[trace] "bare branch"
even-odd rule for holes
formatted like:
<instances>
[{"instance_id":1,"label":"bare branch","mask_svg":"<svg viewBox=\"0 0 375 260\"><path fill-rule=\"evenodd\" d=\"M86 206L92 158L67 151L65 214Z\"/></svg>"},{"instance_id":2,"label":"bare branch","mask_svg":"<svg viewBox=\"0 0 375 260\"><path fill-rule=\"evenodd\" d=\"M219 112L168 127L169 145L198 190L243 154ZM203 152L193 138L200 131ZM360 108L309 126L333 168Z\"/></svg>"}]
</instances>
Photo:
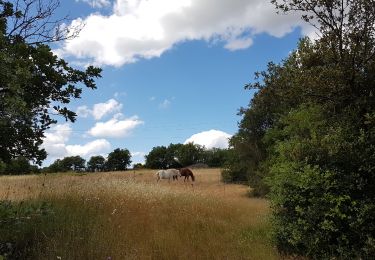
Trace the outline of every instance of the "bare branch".
<instances>
[{"instance_id":1,"label":"bare branch","mask_svg":"<svg viewBox=\"0 0 375 260\"><path fill-rule=\"evenodd\" d=\"M55 14L60 5L60 0L52 0L48 1L38 0L15 0L13 3L14 14L11 19L9 19L8 24L7 35L11 38L21 37L30 44L35 44L56 42L74 38L78 36L83 27L83 23L74 27L66 26L71 21L67 15L61 18L54 18Z\"/></svg>"}]
</instances>

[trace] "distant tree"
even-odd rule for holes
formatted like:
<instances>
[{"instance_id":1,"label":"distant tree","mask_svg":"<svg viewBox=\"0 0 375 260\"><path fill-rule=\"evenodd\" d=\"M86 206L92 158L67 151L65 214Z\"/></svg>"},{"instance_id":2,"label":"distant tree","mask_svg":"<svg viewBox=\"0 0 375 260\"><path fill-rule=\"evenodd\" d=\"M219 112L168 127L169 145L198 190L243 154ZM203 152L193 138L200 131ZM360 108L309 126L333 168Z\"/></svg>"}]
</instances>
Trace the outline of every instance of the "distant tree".
<instances>
[{"instance_id":1,"label":"distant tree","mask_svg":"<svg viewBox=\"0 0 375 260\"><path fill-rule=\"evenodd\" d=\"M85 159L79 156L68 156L70 157L65 157L61 160L61 164L63 171L81 171L85 170Z\"/></svg>"},{"instance_id":2,"label":"distant tree","mask_svg":"<svg viewBox=\"0 0 375 260\"><path fill-rule=\"evenodd\" d=\"M92 156L88 162L87 161L87 166L88 170L93 172L98 171L104 171L105 167L105 158L102 156Z\"/></svg>"},{"instance_id":3,"label":"distant tree","mask_svg":"<svg viewBox=\"0 0 375 260\"><path fill-rule=\"evenodd\" d=\"M75 113L67 108L67 104L73 99L81 97L82 85L92 89L97 88L93 79L100 77L101 69L90 66L83 71L70 67L66 61L53 54L47 43L62 40L76 36L77 31L65 25L65 18L54 20L55 12L59 5L59 0L46 1L42 0L22 0L18 1L0 1L0 127L1 131L0 138L0 160L8 164L13 158L23 157L39 164L46 158L46 151L40 148L43 141L44 133L52 124L56 123L56 115L62 116L67 120L74 122L76 117Z\"/></svg>"},{"instance_id":4,"label":"distant tree","mask_svg":"<svg viewBox=\"0 0 375 260\"><path fill-rule=\"evenodd\" d=\"M203 152L203 157L204 163L208 165L210 167L222 167L228 159L229 150L227 149L213 148L211 149L205 149Z\"/></svg>"},{"instance_id":5,"label":"distant tree","mask_svg":"<svg viewBox=\"0 0 375 260\"><path fill-rule=\"evenodd\" d=\"M43 172L56 173L60 172L64 172L64 170L61 163L61 159L56 159L54 162L47 167L45 167L43 168Z\"/></svg>"},{"instance_id":6,"label":"distant tree","mask_svg":"<svg viewBox=\"0 0 375 260\"><path fill-rule=\"evenodd\" d=\"M106 164L106 169L110 171L121 171L126 170L129 165L130 167L131 161L131 154L128 149L122 149L118 148L113 151L114 152L109 153Z\"/></svg>"},{"instance_id":7,"label":"distant tree","mask_svg":"<svg viewBox=\"0 0 375 260\"><path fill-rule=\"evenodd\" d=\"M59 172L76 171L81 171L85 169L85 161L82 157L78 156L71 156L67 157L62 158L64 159L59 159L55 160L51 165L42 170L45 172L55 173Z\"/></svg>"},{"instance_id":8,"label":"distant tree","mask_svg":"<svg viewBox=\"0 0 375 260\"><path fill-rule=\"evenodd\" d=\"M146 166L141 163L137 163L133 165L133 169L137 170L135 169L141 169L146 168L144 167Z\"/></svg>"},{"instance_id":9,"label":"distant tree","mask_svg":"<svg viewBox=\"0 0 375 260\"><path fill-rule=\"evenodd\" d=\"M182 167L182 164L178 161L177 156L179 151L184 145L180 143L176 144L172 144L172 142L167 148L166 158L166 162L167 164L166 168L178 168Z\"/></svg>"},{"instance_id":10,"label":"distant tree","mask_svg":"<svg viewBox=\"0 0 375 260\"><path fill-rule=\"evenodd\" d=\"M146 168L155 169L164 169L168 168L168 151L167 147L163 146L156 146L158 147L153 147L151 151L145 156L145 164Z\"/></svg>"},{"instance_id":11,"label":"distant tree","mask_svg":"<svg viewBox=\"0 0 375 260\"><path fill-rule=\"evenodd\" d=\"M188 166L193 164L200 163L204 162L204 147L194 144L190 143L188 144L171 144L167 147L163 146L158 146L153 148L148 155L145 156L146 161L145 166L152 169L157 169L178 168Z\"/></svg>"},{"instance_id":12,"label":"distant tree","mask_svg":"<svg viewBox=\"0 0 375 260\"><path fill-rule=\"evenodd\" d=\"M203 162L203 158L204 148L201 146L196 144L190 143L183 145L177 149L175 156L178 162L183 166L187 166L192 165L197 163L201 163Z\"/></svg>"}]
</instances>

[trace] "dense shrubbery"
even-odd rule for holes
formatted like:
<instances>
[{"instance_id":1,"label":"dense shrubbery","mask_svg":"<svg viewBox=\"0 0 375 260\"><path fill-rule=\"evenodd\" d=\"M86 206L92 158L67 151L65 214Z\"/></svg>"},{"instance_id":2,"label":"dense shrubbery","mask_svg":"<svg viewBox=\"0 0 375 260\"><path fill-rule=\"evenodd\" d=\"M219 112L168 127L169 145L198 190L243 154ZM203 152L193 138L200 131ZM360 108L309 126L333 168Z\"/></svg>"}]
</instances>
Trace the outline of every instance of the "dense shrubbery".
<instances>
[{"instance_id":1,"label":"dense shrubbery","mask_svg":"<svg viewBox=\"0 0 375 260\"><path fill-rule=\"evenodd\" d=\"M296 10L304 12L303 19L314 24L321 34L319 39L314 42L306 39L301 40L296 51L292 53L280 64L270 63L266 71L256 74L258 81L246 87L257 91L248 108L240 110L243 116L238 132L231 140L235 155L225 174L231 178L239 176L248 180L258 196L269 193L274 214L275 240L279 249L285 253L302 255L318 259L341 258L339 259L370 258L375 254L375 173L375 92L375 1L303 1L285 0L273 2L279 10L287 12Z\"/></svg>"}]
</instances>

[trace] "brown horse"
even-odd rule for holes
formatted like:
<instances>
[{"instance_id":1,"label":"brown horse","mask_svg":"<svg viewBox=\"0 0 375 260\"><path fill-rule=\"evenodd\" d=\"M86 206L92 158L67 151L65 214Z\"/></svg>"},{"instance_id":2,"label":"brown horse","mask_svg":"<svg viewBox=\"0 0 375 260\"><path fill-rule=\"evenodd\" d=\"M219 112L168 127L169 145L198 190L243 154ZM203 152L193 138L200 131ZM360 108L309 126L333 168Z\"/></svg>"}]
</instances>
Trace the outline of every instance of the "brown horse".
<instances>
[{"instance_id":1,"label":"brown horse","mask_svg":"<svg viewBox=\"0 0 375 260\"><path fill-rule=\"evenodd\" d=\"M190 176L193 182L194 180L195 182L195 178L191 170L187 168L183 168L179 169L179 171L182 178L182 176L186 177L184 179L184 183L187 179L188 181Z\"/></svg>"}]
</instances>

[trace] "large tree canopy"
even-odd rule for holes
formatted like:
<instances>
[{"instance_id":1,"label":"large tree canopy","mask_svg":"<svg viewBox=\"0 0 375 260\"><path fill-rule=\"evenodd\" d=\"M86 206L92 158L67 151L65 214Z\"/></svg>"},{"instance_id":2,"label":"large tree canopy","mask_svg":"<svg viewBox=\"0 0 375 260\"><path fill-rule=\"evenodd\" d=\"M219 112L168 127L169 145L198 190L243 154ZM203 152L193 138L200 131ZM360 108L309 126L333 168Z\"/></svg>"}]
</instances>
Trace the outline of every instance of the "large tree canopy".
<instances>
[{"instance_id":1,"label":"large tree canopy","mask_svg":"<svg viewBox=\"0 0 375 260\"><path fill-rule=\"evenodd\" d=\"M52 23L51 18L55 9L58 5L58 1L22 0L24 1L0 1L0 127L1 131L0 140L0 160L8 162L13 158L21 156L40 164L46 156L46 151L40 148L42 144L45 130L52 124L56 123L56 116L61 115L67 120L74 122L77 115L66 106L73 98L80 98L83 86L93 89L97 88L93 79L100 77L101 69L90 66L84 71L70 67L66 61L57 57L46 43L72 37L75 33L65 34L69 32L60 30L58 21Z\"/></svg>"},{"instance_id":2,"label":"large tree canopy","mask_svg":"<svg viewBox=\"0 0 375 260\"><path fill-rule=\"evenodd\" d=\"M303 255L315 259L369 259L375 254L375 203L375 157L375 0L281 0L273 2L280 11L287 13L297 11L302 14L302 19L314 25L320 35L317 40L302 39L296 51L292 52L281 64L269 64L267 70L257 74L257 81L245 87L257 90L248 107L241 110L242 117L238 133L230 140L236 154L234 164L241 163L229 168L227 175L238 176L239 172L249 180L250 184L259 195L268 193L272 203L275 240L279 249L285 253Z\"/></svg>"}]
</instances>

